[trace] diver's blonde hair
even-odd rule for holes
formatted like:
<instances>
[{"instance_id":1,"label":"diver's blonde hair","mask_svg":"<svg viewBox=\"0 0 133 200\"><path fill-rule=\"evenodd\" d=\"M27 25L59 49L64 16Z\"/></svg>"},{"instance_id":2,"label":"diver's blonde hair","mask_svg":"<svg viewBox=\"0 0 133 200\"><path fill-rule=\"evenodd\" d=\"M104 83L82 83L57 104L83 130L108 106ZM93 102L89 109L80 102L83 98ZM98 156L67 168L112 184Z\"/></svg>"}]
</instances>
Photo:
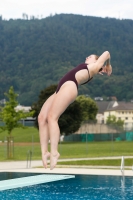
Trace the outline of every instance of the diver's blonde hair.
<instances>
[{"instance_id":1,"label":"diver's blonde hair","mask_svg":"<svg viewBox=\"0 0 133 200\"><path fill-rule=\"evenodd\" d=\"M98 60L99 56L97 55L95 55L96 60Z\"/></svg>"}]
</instances>

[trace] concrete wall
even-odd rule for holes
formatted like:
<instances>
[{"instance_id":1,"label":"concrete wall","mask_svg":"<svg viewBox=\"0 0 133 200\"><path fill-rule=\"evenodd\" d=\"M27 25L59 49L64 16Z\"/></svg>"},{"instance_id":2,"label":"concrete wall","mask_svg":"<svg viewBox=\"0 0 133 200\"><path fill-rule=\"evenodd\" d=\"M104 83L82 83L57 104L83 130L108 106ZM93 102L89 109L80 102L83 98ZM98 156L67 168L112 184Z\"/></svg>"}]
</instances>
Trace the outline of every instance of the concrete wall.
<instances>
[{"instance_id":1,"label":"concrete wall","mask_svg":"<svg viewBox=\"0 0 133 200\"><path fill-rule=\"evenodd\" d=\"M85 132L90 133L117 133L118 132L114 127L114 129L110 127L105 124L83 124L77 132L75 132L76 134L87 133Z\"/></svg>"}]
</instances>

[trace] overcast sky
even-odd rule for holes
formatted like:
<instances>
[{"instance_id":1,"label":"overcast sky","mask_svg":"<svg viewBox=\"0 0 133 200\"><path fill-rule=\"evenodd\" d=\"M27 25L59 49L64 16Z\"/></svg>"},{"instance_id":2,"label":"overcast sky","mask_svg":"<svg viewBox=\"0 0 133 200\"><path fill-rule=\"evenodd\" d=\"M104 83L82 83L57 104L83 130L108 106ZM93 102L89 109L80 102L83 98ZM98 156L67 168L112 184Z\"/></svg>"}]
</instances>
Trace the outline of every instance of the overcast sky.
<instances>
[{"instance_id":1,"label":"overcast sky","mask_svg":"<svg viewBox=\"0 0 133 200\"><path fill-rule=\"evenodd\" d=\"M133 21L133 0L0 0L0 14L3 18L9 20L7 19L14 18L12 19L22 18L22 14L24 13L28 14L29 17L34 15L36 17L40 18L44 18L50 15L50 14L54 15L56 12L56 14L65 13L70 14L70 13L74 14L78 14L90 16L107 17L123 19L132 19Z\"/></svg>"}]
</instances>

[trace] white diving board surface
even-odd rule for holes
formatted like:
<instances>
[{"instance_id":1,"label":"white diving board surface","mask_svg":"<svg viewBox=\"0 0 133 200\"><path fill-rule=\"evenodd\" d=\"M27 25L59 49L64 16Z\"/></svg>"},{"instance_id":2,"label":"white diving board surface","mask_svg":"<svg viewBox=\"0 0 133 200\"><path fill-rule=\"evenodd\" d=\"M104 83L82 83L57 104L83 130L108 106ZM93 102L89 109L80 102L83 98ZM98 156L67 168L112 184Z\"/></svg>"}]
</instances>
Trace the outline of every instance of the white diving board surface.
<instances>
[{"instance_id":1,"label":"white diving board surface","mask_svg":"<svg viewBox=\"0 0 133 200\"><path fill-rule=\"evenodd\" d=\"M29 177L18 178L7 180L0 181L0 191L4 190L13 189L21 187L30 186L38 184L46 183L56 181L67 179L74 178L76 177L73 175L62 175L48 174L50 175L46 174L42 174L44 175L29 176Z\"/></svg>"}]
</instances>

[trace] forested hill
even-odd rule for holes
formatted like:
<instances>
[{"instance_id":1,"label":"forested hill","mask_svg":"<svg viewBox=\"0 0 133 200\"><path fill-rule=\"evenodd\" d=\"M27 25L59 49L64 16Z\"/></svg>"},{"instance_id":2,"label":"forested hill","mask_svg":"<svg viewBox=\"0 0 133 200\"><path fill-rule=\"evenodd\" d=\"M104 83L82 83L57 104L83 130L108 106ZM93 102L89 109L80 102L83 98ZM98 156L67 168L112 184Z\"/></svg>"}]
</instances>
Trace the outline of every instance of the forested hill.
<instances>
[{"instance_id":1,"label":"forested hill","mask_svg":"<svg viewBox=\"0 0 133 200\"><path fill-rule=\"evenodd\" d=\"M100 96L116 96L120 100L129 100L133 99L133 20L122 20L111 18L103 18L77 15L67 14L60 14L41 19L34 19L28 20L20 19L7 21L0 18L0 99L4 99L4 92L8 91L10 86L14 85L15 92L19 93L19 103L26 105L30 105L36 101L41 90L52 84L58 83L59 80L62 75L80 63L84 62L86 56L90 54L100 54L107 49L111 54L111 61L113 68L113 75L110 77L97 75L91 82L79 88L79 94L87 94L91 97Z\"/></svg>"}]
</instances>

